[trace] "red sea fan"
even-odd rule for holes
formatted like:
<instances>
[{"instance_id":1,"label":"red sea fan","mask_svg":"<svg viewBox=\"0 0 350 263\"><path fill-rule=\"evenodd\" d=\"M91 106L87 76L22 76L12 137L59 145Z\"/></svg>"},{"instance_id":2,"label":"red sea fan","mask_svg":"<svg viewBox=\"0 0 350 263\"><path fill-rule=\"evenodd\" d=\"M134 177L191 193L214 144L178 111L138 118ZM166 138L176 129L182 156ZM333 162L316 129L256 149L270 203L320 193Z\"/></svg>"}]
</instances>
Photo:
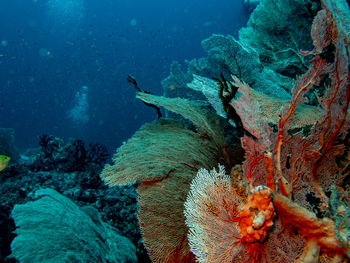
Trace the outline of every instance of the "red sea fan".
<instances>
[{"instance_id":1,"label":"red sea fan","mask_svg":"<svg viewBox=\"0 0 350 263\"><path fill-rule=\"evenodd\" d=\"M295 81L292 91L292 100L283 107L280 113L277 133L273 133L264 119L261 112L264 108L260 101L254 100L246 84L234 78L235 85L239 87L238 91L241 95L231 103L241 118L244 126L255 138L245 136L242 141L246 152L243 166L244 176L251 187L260 184L265 184L273 190L274 204L278 217L282 224L292 226L306 242L298 262L318 262L319 257L322 253L335 259L345 258L350 248L349 244L338 239L343 237L347 230L335 228L333 218L350 212L343 212L336 215L329 213L329 193L337 191L330 187L334 185L344 193L343 183L348 172L344 171L344 166L339 164L338 160L344 152L344 141L350 126L348 114L350 95L349 66L349 13L345 1L337 1L327 0L322 2L323 8L315 17L312 28L312 36L315 48L312 52L305 52L313 55L310 68ZM299 109L303 103L307 103L307 95L311 93L317 94L319 111L320 115L314 117L312 125L299 129L295 129L295 124L302 113ZM273 235L273 231L266 242L270 244ZM349 211L344 203L342 210ZM252 114L251 108L257 114ZM243 110L248 108L247 113Z\"/></svg>"}]
</instances>

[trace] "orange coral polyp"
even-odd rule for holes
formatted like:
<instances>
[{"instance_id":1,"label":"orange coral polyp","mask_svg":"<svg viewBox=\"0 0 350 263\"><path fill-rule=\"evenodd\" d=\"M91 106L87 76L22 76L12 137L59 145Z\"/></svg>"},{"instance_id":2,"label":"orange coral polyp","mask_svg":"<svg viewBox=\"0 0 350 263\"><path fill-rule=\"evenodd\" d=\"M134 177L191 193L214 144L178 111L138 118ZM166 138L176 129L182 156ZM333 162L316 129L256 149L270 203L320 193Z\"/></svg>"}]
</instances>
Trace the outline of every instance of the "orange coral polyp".
<instances>
[{"instance_id":1,"label":"orange coral polyp","mask_svg":"<svg viewBox=\"0 0 350 263\"><path fill-rule=\"evenodd\" d=\"M270 228L273 226L273 220L275 216L275 210L272 201L272 193L270 189L262 186L259 186L254 189L253 193L248 196L248 201L242 208L238 216L239 220L238 225L240 232L242 242L246 242L250 243L257 242L262 242L266 237Z\"/></svg>"}]
</instances>

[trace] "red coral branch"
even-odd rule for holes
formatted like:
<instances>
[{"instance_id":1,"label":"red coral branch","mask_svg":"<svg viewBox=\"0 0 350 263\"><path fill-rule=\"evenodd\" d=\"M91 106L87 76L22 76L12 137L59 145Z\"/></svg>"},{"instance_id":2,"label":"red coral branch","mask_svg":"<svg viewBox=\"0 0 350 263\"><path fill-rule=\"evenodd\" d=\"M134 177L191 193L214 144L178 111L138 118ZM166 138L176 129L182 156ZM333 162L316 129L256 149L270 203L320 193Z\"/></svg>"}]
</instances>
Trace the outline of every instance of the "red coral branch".
<instances>
[{"instance_id":1,"label":"red coral branch","mask_svg":"<svg viewBox=\"0 0 350 263\"><path fill-rule=\"evenodd\" d=\"M312 86L317 85L320 81L321 76L327 69L325 61L321 59L318 55L314 60L312 67L302 76L298 79L292 90L293 98L289 105L288 109L282 116L279 121L278 130L277 141L275 145L276 161L276 166L278 177L278 179L282 179L283 175L282 176L281 159L281 148L283 141L283 136L286 132L285 130L285 126L287 122L292 116L296 114L296 110L298 106L302 101L304 95ZM292 123L286 128L290 128Z\"/></svg>"}]
</instances>

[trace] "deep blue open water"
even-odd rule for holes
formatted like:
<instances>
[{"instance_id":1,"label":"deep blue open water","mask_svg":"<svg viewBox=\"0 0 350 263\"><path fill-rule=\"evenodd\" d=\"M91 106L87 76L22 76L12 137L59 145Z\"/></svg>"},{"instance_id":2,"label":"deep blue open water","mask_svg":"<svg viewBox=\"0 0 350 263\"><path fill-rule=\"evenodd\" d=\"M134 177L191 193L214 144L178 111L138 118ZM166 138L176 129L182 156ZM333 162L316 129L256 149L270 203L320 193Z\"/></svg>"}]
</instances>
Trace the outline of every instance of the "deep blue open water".
<instances>
[{"instance_id":1,"label":"deep blue open water","mask_svg":"<svg viewBox=\"0 0 350 263\"><path fill-rule=\"evenodd\" d=\"M148 0L1 0L0 5L0 127L15 129L16 146L21 149L37 146L38 136L45 133L64 138L72 137L82 139L87 142L98 142L104 144L112 151L133 134L143 123L156 118L154 111L135 99L135 91L125 80L128 74L135 76L142 89L158 94L162 94L161 80L169 75L169 67L172 61L176 60L183 64L186 59L198 58L205 55L199 42L214 33L235 35L245 21L240 12L241 5L240 0Z\"/></svg>"}]
</instances>

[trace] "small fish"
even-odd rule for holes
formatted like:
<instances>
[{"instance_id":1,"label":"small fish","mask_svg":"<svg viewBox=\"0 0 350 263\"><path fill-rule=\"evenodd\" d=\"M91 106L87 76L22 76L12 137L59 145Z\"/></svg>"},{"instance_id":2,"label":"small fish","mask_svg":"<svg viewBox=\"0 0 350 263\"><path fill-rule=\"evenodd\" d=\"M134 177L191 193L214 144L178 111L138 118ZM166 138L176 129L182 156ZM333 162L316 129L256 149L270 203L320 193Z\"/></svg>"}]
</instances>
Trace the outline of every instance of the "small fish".
<instances>
[{"instance_id":1,"label":"small fish","mask_svg":"<svg viewBox=\"0 0 350 263\"><path fill-rule=\"evenodd\" d=\"M10 157L4 155L0 155L0 171L4 170L7 166L10 160Z\"/></svg>"}]
</instances>

